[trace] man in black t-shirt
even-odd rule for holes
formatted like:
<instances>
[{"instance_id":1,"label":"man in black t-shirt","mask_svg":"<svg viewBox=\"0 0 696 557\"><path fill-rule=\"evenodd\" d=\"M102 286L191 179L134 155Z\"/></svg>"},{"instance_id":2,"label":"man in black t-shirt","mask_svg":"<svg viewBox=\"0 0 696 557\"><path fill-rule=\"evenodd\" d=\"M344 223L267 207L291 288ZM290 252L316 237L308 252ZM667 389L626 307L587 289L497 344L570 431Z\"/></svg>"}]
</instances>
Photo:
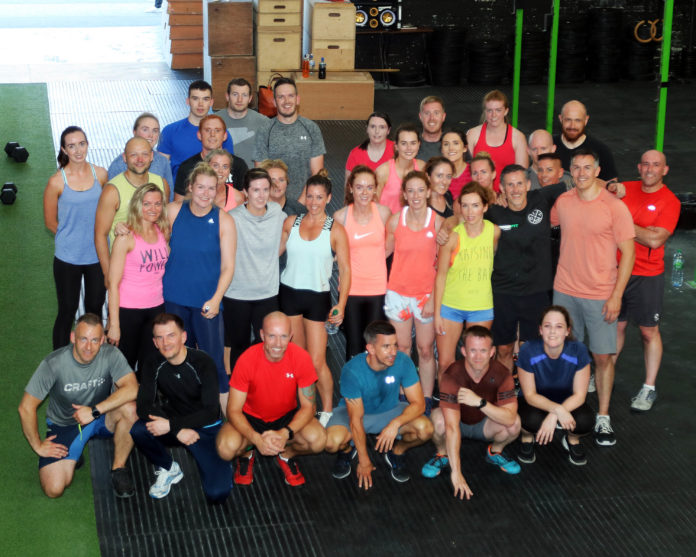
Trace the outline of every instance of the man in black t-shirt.
<instances>
[{"instance_id":1,"label":"man in black t-shirt","mask_svg":"<svg viewBox=\"0 0 696 557\"><path fill-rule=\"evenodd\" d=\"M569 169L572 158L576 151L582 148L590 150L598 155L600 168L599 179L610 182L616 180L617 174L613 156L609 148L602 142L586 133L586 126L589 119L585 105L577 100L572 100L564 104L559 118L561 125L562 133L553 137L557 152L561 157L563 168Z\"/></svg>"},{"instance_id":2,"label":"man in black t-shirt","mask_svg":"<svg viewBox=\"0 0 696 557\"><path fill-rule=\"evenodd\" d=\"M513 352L519 324L519 340L524 342L538 337L538 326L543 309L550 304L550 292L552 288L551 237L550 211L557 198L567 190L565 184L558 184L531 191L525 168L518 165L507 165L501 173L501 189L508 206L490 205L485 218L500 227L501 233L494 259L494 267L492 277L493 296L495 316L492 331L498 354L498 360L511 371L513 367Z\"/></svg>"},{"instance_id":3,"label":"man in black t-shirt","mask_svg":"<svg viewBox=\"0 0 696 557\"><path fill-rule=\"evenodd\" d=\"M152 498L160 499L168 495L172 484L178 483L184 476L178 463L172 459L166 446L184 446L193 456L197 463L204 492L210 503L221 503L227 498L232 487L232 472L229 464L220 458L216 449L216 437L222 423L219 399L219 390L216 366L212 358L202 351L185 347L186 335L183 322L178 315L162 313L153 320L153 340L161 356L147 362L141 373L141 383L137 399L137 412L140 419L132 426L131 435L135 444L148 460L157 466L157 479L148 492Z\"/></svg>"}]
</instances>

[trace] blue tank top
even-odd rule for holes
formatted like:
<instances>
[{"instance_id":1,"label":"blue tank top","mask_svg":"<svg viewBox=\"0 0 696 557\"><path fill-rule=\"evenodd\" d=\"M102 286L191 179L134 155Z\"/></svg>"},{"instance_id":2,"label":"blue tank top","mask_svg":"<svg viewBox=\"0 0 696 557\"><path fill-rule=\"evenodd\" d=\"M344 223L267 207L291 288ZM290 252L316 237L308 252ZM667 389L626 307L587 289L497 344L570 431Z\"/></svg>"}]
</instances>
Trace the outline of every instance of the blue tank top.
<instances>
[{"instance_id":1,"label":"blue tank top","mask_svg":"<svg viewBox=\"0 0 696 557\"><path fill-rule=\"evenodd\" d=\"M64 169L61 169L64 185L63 191L58 199L58 224L55 239L55 257L64 262L76 265L89 265L99 262L94 242L94 231L96 210L102 189L93 166L89 164L95 181L89 189L82 191L73 190L68 184Z\"/></svg>"},{"instance_id":2,"label":"blue tank top","mask_svg":"<svg viewBox=\"0 0 696 557\"><path fill-rule=\"evenodd\" d=\"M280 282L285 285L295 289L308 290L319 292L326 292L330 290L329 282L332 274L334 255L332 251L330 237L333 218L327 216L322 229L317 238L311 241L303 240L300 234L300 225L305 214L297 217L288 237L286 245L287 259L287 264L281 275Z\"/></svg>"},{"instance_id":3,"label":"blue tank top","mask_svg":"<svg viewBox=\"0 0 696 557\"><path fill-rule=\"evenodd\" d=\"M192 213L188 201L182 206L173 224L170 242L170 252L163 279L163 300L186 306L200 308L216 291L221 269L219 209L216 207L203 217L196 216Z\"/></svg>"}]
</instances>

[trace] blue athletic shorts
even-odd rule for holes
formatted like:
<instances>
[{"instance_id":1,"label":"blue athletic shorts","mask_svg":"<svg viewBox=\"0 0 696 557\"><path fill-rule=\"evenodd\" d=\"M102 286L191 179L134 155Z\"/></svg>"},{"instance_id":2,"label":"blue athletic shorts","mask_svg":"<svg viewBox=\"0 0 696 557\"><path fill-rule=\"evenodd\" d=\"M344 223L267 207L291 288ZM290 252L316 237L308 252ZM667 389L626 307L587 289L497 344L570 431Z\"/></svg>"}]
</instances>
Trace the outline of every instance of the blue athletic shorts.
<instances>
[{"instance_id":1,"label":"blue athletic shorts","mask_svg":"<svg viewBox=\"0 0 696 557\"><path fill-rule=\"evenodd\" d=\"M491 321L494 319L494 312L493 308L486 310L469 311L452 308L443 304L440 311L441 317L457 323L473 323Z\"/></svg>"},{"instance_id":2,"label":"blue athletic shorts","mask_svg":"<svg viewBox=\"0 0 696 557\"><path fill-rule=\"evenodd\" d=\"M39 457L39 469L54 462L65 459L77 461L82 453L85 445L92 437L103 438L109 438L113 437L113 432L109 431L105 424L105 415L102 416L85 426L81 427L77 424L65 426L60 426L53 423L47 419L47 430L46 437L54 435L58 436L52 441L55 443L65 445L69 452L67 456L62 459L50 457Z\"/></svg>"}]
</instances>

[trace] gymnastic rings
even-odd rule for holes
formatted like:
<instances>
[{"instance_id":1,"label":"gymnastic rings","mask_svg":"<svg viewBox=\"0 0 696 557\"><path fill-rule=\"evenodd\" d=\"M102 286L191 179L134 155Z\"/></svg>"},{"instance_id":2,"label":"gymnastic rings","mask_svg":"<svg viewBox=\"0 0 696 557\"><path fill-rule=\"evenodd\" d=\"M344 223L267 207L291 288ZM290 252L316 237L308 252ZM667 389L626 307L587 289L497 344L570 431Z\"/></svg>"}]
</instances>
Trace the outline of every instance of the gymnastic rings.
<instances>
[{"instance_id":1,"label":"gymnastic rings","mask_svg":"<svg viewBox=\"0 0 696 557\"><path fill-rule=\"evenodd\" d=\"M652 42L661 42L664 38L661 36L657 36L658 31L657 29L657 25L662 19L656 19L654 20L642 20L637 23L634 29L634 36L637 41L644 44ZM645 38L641 38L639 35L639 30L644 26L649 26L650 32L649 37Z\"/></svg>"}]
</instances>

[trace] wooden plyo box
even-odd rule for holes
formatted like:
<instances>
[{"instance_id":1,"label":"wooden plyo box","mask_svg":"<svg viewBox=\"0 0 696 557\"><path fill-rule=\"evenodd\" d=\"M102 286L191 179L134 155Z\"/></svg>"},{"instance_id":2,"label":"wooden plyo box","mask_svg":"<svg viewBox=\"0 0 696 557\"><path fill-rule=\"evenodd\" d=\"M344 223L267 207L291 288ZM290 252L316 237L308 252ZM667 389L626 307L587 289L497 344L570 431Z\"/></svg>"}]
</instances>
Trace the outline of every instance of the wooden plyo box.
<instances>
[{"instance_id":1,"label":"wooden plyo box","mask_svg":"<svg viewBox=\"0 0 696 557\"><path fill-rule=\"evenodd\" d=\"M311 24L311 31L312 39L351 40L355 41L356 31L356 9L354 4L349 2L335 2L313 1Z\"/></svg>"},{"instance_id":2,"label":"wooden plyo box","mask_svg":"<svg viewBox=\"0 0 696 557\"><path fill-rule=\"evenodd\" d=\"M301 72L294 72L292 76L296 82L300 101L300 114L305 117L316 120L365 120L373 112L374 104L374 82L369 72L356 72L334 73L328 72L325 80L319 80L316 74L307 78L303 78Z\"/></svg>"},{"instance_id":3,"label":"wooden plyo box","mask_svg":"<svg viewBox=\"0 0 696 557\"><path fill-rule=\"evenodd\" d=\"M291 69L300 68L300 59L302 35L300 27L265 27L257 29L256 40L258 71L267 71L275 69Z\"/></svg>"},{"instance_id":4,"label":"wooden plyo box","mask_svg":"<svg viewBox=\"0 0 696 557\"><path fill-rule=\"evenodd\" d=\"M311 44L311 50L317 63L324 57L327 66L327 70L352 70L355 66L355 41L347 40L338 40L320 39L313 37Z\"/></svg>"},{"instance_id":5,"label":"wooden plyo box","mask_svg":"<svg viewBox=\"0 0 696 557\"><path fill-rule=\"evenodd\" d=\"M248 80L252 87L252 93L257 90L256 79L256 56L209 56L210 64L210 69L207 64L204 68L204 78L212 85L214 93L214 109L220 109L226 106L225 96L228 82L235 78L244 78Z\"/></svg>"},{"instance_id":6,"label":"wooden plyo box","mask_svg":"<svg viewBox=\"0 0 696 557\"><path fill-rule=\"evenodd\" d=\"M207 55L213 56L244 55L248 56L253 54L253 2L208 2L207 7Z\"/></svg>"}]
</instances>

